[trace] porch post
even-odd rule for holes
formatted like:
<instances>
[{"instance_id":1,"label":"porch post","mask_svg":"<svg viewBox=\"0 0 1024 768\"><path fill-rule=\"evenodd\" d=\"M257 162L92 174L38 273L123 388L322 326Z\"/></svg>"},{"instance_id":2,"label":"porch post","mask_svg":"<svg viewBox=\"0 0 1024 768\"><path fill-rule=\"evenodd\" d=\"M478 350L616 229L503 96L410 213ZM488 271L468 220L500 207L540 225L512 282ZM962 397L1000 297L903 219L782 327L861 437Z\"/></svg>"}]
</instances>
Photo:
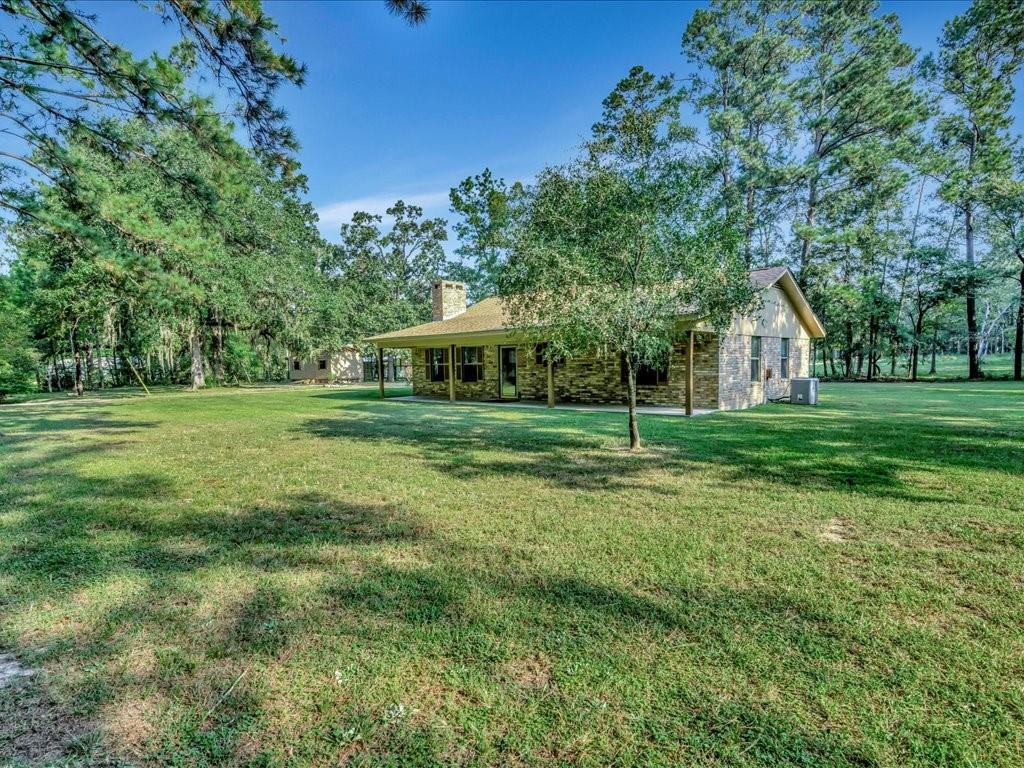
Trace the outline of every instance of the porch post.
<instances>
[{"instance_id":1,"label":"porch post","mask_svg":"<svg viewBox=\"0 0 1024 768\"><path fill-rule=\"evenodd\" d=\"M449 399L452 403L456 400L455 393L455 354L456 348L454 344L450 345L449 366Z\"/></svg>"},{"instance_id":2,"label":"porch post","mask_svg":"<svg viewBox=\"0 0 1024 768\"><path fill-rule=\"evenodd\" d=\"M384 393L385 388L384 385L384 354L382 346L377 348L377 366L379 389L379 398L383 400L385 396Z\"/></svg>"},{"instance_id":3,"label":"porch post","mask_svg":"<svg viewBox=\"0 0 1024 768\"><path fill-rule=\"evenodd\" d=\"M688 331L687 342L687 357L686 376L685 399L685 414L692 417L693 411L694 368L694 332L692 329Z\"/></svg>"},{"instance_id":4,"label":"porch post","mask_svg":"<svg viewBox=\"0 0 1024 768\"><path fill-rule=\"evenodd\" d=\"M548 359L547 364L547 405L549 408L553 408L555 404L554 379L553 368L554 363L552 359Z\"/></svg>"}]
</instances>

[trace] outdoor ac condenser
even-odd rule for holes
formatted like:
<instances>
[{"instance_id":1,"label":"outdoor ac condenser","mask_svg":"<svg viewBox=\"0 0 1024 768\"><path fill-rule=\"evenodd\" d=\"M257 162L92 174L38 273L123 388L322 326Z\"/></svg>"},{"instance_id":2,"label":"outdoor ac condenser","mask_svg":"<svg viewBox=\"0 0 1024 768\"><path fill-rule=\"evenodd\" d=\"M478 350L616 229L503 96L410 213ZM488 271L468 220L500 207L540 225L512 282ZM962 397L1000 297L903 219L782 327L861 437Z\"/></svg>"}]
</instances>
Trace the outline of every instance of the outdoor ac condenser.
<instances>
[{"instance_id":1,"label":"outdoor ac condenser","mask_svg":"<svg viewBox=\"0 0 1024 768\"><path fill-rule=\"evenodd\" d=\"M792 378L791 383L790 394L791 404L813 405L817 404L819 378Z\"/></svg>"}]
</instances>

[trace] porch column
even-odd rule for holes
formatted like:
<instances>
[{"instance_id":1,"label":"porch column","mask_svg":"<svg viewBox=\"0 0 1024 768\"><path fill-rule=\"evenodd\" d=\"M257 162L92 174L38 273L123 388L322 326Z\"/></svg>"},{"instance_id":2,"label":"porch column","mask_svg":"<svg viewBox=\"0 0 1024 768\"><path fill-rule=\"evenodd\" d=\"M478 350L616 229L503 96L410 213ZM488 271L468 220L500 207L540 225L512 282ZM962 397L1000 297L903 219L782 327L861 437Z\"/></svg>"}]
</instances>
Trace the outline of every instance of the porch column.
<instances>
[{"instance_id":1,"label":"porch column","mask_svg":"<svg viewBox=\"0 0 1024 768\"><path fill-rule=\"evenodd\" d=\"M377 352L377 366L379 389L379 398L383 400L385 396L384 393L385 388L384 385L384 352L382 347L378 347Z\"/></svg>"},{"instance_id":2,"label":"porch column","mask_svg":"<svg viewBox=\"0 0 1024 768\"><path fill-rule=\"evenodd\" d=\"M547 360L547 405L549 408L553 408L555 404L554 379L553 368L554 364L552 359Z\"/></svg>"},{"instance_id":3,"label":"porch column","mask_svg":"<svg viewBox=\"0 0 1024 768\"><path fill-rule=\"evenodd\" d=\"M689 330L687 336L687 356L686 375L685 398L685 415L692 416L693 410L694 370L694 330Z\"/></svg>"},{"instance_id":4,"label":"porch column","mask_svg":"<svg viewBox=\"0 0 1024 768\"><path fill-rule=\"evenodd\" d=\"M449 399L452 403L456 400L455 393L455 357L456 345L450 345L449 364Z\"/></svg>"}]
</instances>

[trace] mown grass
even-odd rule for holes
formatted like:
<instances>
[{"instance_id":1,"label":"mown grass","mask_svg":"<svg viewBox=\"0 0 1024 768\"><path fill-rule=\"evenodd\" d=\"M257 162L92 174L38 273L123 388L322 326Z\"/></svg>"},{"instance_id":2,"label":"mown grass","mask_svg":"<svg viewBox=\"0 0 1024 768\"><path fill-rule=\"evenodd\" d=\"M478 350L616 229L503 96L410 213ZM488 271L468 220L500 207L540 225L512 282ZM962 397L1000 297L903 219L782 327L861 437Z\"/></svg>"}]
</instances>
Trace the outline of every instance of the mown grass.
<instances>
[{"instance_id":1,"label":"mown grass","mask_svg":"<svg viewBox=\"0 0 1024 768\"><path fill-rule=\"evenodd\" d=\"M931 358L929 354L922 354L919 369L919 379L923 381L940 381L967 380L969 372L968 358L966 354L961 355L951 354L938 355L936 359L936 370L934 374L930 373ZM991 379L1011 379L1013 374L1013 355L1009 353L987 355L982 362L982 370L985 377ZM910 380L909 359L905 356L897 359L896 380ZM888 358L886 356L880 363L882 370L882 379L890 379ZM815 362L816 375L824 376L820 357Z\"/></svg>"},{"instance_id":2,"label":"mown grass","mask_svg":"<svg viewBox=\"0 0 1024 768\"><path fill-rule=\"evenodd\" d=\"M1008 383L825 386L819 408L775 406L693 419L640 417L649 449L641 456L625 453L622 415L373 400L374 389L288 389L1 407L0 413L0 647L47 671L47 690L65 715L98 725L105 750L142 765L356 765L1020 765L1024 760L1024 522L1024 387Z\"/></svg>"}]
</instances>

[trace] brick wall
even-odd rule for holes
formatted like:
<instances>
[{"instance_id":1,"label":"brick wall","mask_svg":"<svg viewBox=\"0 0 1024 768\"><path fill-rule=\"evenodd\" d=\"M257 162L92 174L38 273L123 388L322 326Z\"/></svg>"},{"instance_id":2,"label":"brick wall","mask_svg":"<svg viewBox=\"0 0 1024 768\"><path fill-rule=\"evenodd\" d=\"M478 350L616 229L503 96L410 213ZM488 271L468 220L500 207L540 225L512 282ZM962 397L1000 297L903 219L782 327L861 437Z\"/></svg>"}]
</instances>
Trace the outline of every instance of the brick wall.
<instances>
[{"instance_id":1,"label":"brick wall","mask_svg":"<svg viewBox=\"0 0 1024 768\"><path fill-rule=\"evenodd\" d=\"M555 366L554 380L556 401L619 404L626 402L626 386L622 383L620 358L617 353L596 351L592 354L569 359ZM719 356L714 335L699 333L695 339L694 406L698 408L718 408L718 374ZM686 342L680 339L674 346L670 357L667 382L654 386L638 386L638 403L681 406L685 399L686 365ZM547 364L537 362L533 346L517 346L517 371L519 392L521 399L547 401ZM484 350L484 381L470 383L456 382L456 399L489 400L498 396L498 346L486 346ZM418 395L448 397L448 382L429 382L424 349L412 350L413 363L412 380L414 392Z\"/></svg>"},{"instance_id":2,"label":"brick wall","mask_svg":"<svg viewBox=\"0 0 1024 768\"><path fill-rule=\"evenodd\" d=\"M766 389L768 398L775 398L787 395L789 391L789 379L781 379L781 337L761 336L761 352L760 381L752 381L750 376L751 358L751 336L739 335L730 335L725 337L719 353L719 407L725 410L745 408L765 402ZM789 378L808 376L810 340L790 338L789 357ZM770 367L774 377L765 384L764 377Z\"/></svg>"}]
</instances>

